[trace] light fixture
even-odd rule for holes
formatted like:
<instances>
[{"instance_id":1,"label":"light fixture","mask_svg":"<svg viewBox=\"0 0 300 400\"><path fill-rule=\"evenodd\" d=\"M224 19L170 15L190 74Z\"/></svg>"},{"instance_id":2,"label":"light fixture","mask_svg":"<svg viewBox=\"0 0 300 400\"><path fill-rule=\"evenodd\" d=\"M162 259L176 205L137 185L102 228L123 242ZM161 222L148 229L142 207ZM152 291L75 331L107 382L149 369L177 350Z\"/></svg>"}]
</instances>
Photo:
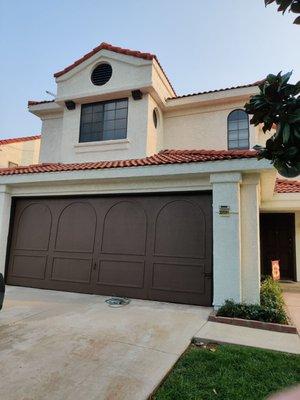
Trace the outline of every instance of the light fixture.
<instances>
[{"instance_id":1,"label":"light fixture","mask_svg":"<svg viewBox=\"0 0 300 400\"><path fill-rule=\"evenodd\" d=\"M137 89L139 90L133 90L132 92L132 96L134 100L138 100L142 99L143 95L144 94L140 91L142 90Z\"/></svg>"},{"instance_id":2,"label":"light fixture","mask_svg":"<svg viewBox=\"0 0 300 400\"><path fill-rule=\"evenodd\" d=\"M74 110L76 107L76 105L74 101L70 100L66 101L65 102L66 108L69 110Z\"/></svg>"}]
</instances>

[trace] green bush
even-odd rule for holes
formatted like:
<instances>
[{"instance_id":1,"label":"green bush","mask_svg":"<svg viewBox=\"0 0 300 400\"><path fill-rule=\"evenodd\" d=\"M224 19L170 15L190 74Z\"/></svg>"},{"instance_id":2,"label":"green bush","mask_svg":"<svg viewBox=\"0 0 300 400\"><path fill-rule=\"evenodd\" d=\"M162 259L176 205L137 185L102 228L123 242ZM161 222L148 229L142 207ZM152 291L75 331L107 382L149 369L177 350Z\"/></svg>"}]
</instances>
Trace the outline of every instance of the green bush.
<instances>
[{"instance_id":1,"label":"green bush","mask_svg":"<svg viewBox=\"0 0 300 400\"><path fill-rule=\"evenodd\" d=\"M281 289L278 283L268 276L261 285L260 300L260 304L255 304L237 303L232 300L226 300L224 304L217 312L217 316L229 317L268 322L284 324L288 324L288 319L284 307L284 302Z\"/></svg>"},{"instance_id":2,"label":"green bush","mask_svg":"<svg viewBox=\"0 0 300 400\"><path fill-rule=\"evenodd\" d=\"M284 301L282 291L280 286L278 282L273 280L272 277L268 276L262 283L261 286L260 295L260 299L261 305L266 307L273 308L284 308Z\"/></svg>"}]
</instances>

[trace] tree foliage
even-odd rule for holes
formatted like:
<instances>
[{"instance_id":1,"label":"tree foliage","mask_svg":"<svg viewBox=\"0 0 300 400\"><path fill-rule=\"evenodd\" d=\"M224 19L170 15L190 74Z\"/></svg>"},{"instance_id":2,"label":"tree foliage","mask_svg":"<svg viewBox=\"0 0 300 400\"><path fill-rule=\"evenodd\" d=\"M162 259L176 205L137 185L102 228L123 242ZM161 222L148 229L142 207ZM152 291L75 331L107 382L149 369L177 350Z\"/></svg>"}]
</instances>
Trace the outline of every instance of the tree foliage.
<instances>
[{"instance_id":1,"label":"tree foliage","mask_svg":"<svg viewBox=\"0 0 300 400\"><path fill-rule=\"evenodd\" d=\"M249 102L245 106L246 112L252 116L250 123L256 125L263 124L263 132L265 133L276 126L276 133L271 136L266 142L265 147L256 145L254 149L258 151L259 159L264 158L270 160L281 175L287 177L297 177L300 173L300 81L295 84L288 83L292 73L291 71L283 75L281 72L276 75L270 74L259 85L260 93L251 97Z\"/></svg>"},{"instance_id":2,"label":"tree foliage","mask_svg":"<svg viewBox=\"0 0 300 400\"><path fill-rule=\"evenodd\" d=\"M291 12L298 14L300 14L300 0L265 0L265 5L267 6L275 1L278 6L278 11L283 13L284 14L288 9L290 13ZM298 16L294 21L295 24L300 24L300 16Z\"/></svg>"}]
</instances>

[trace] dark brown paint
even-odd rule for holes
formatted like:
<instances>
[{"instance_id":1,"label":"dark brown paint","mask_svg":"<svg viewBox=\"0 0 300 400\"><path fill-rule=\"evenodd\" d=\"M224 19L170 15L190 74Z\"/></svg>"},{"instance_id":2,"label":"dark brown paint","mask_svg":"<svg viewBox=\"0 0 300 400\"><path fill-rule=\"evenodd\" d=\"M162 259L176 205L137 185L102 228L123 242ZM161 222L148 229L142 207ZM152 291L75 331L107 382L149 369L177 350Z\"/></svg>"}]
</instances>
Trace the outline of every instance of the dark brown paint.
<instances>
[{"instance_id":1,"label":"dark brown paint","mask_svg":"<svg viewBox=\"0 0 300 400\"><path fill-rule=\"evenodd\" d=\"M211 305L212 299L212 226L211 193L186 194L115 196L68 198L16 199L12 224L7 279L8 284L59 290L108 295L115 295L154 300L203 305Z\"/></svg>"}]
</instances>

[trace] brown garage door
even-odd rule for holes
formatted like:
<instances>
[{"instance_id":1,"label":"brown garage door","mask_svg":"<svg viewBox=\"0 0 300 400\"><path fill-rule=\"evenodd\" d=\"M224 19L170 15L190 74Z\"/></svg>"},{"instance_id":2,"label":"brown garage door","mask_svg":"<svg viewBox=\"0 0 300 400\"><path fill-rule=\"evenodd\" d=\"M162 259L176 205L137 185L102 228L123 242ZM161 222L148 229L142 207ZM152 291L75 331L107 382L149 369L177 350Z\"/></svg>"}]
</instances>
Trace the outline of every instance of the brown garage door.
<instances>
[{"instance_id":1,"label":"brown garage door","mask_svg":"<svg viewBox=\"0 0 300 400\"><path fill-rule=\"evenodd\" d=\"M212 236L211 195L207 193L190 194L115 196L69 198L16 199L7 276L8 284L50 289L109 295L115 295L146 299L204 305L211 305L212 277Z\"/></svg>"}]
</instances>

